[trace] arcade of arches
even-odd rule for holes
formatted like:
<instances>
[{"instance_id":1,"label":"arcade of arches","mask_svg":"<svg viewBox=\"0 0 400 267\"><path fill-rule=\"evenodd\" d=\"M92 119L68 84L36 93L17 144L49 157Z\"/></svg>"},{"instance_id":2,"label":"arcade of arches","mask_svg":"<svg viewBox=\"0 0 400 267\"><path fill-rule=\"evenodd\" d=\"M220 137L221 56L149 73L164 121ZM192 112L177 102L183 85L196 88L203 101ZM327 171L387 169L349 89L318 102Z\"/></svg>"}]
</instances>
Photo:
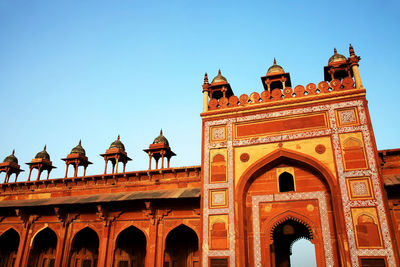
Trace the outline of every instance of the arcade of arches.
<instances>
[{"instance_id":1,"label":"arcade of arches","mask_svg":"<svg viewBox=\"0 0 400 267\"><path fill-rule=\"evenodd\" d=\"M311 257L318 267L345 266L361 267L380 266L399 266L400 228L400 149L377 151L366 96L366 90L361 82L358 57L350 44L348 57L334 51L323 71L324 81L293 86L290 74L275 62L261 78L261 91L236 96L228 80L220 71L210 82L206 73L202 89L203 94L201 166L174 167L169 165L175 155L162 131L144 151L149 161L148 170L128 171L130 159L120 136L101 155L104 159L104 173L97 175L85 175L91 164L81 141L64 159L65 177L53 179L50 175L54 167L45 146L29 163L26 177L20 178L22 170L14 151L0 163L0 173L4 178L0 190L0 266L83 267L107 266L122 267L199 267L270 266L287 267L295 265L292 247L300 239L305 239L314 250Z\"/></svg>"},{"instance_id":2,"label":"arcade of arches","mask_svg":"<svg viewBox=\"0 0 400 267\"><path fill-rule=\"evenodd\" d=\"M71 246L67 258L61 259L58 258L60 253L57 253L58 236L50 227L46 227L38 232L33 238L32 246L30 248L27 266L31 267L42 266L48 267L59 266L82 267L93 267L98 266L99 254L99 238L98 233L90 227L86 227L75 234L71 243L66 242L65 246ZM192 229L185 225L181 224L170 231L167 236L164 246L163 266L174 266L178 267L191 266L199 266L199 240L196 232ZM115 248L113 251L110 266L120 267L145 266L149 266L148 259L146 261L146 250L148 249L146 235L140 230L134 226L130 226L119 233L115 241ZM0 237L0 246L1 266L18 266L16 259L18 253L19 241L19 235L12 227Z\"/></svg>"}]
</instances>

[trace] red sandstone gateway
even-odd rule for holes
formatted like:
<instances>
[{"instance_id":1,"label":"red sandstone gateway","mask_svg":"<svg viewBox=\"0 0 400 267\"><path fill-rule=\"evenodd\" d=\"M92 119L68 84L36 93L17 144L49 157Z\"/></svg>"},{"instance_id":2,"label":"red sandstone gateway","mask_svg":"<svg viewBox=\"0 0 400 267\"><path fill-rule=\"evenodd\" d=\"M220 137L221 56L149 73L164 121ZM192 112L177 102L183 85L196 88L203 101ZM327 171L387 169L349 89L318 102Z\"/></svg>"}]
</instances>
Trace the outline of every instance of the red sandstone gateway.
<instances>
[{"instance_id":1,"label":"red sandstone gateway","mask_svg":"<svg viewBox=\"0 0 400 267\"><path fill-rule=\"evenodd\" d=\"M0 164L0 172L6 172L0 198L0 266L157 266L161 267L194 266L290 266L293 243L300 239L308 239L315 251L313 258L318 266L398 266L400 239L400 149L377 151L366 99L358 68L359 59L350 45L348 58L335 51L324 70L324 82L292 87L290 74L275 62L261 79L264 91L236 96L220 70L210 84L206 73L203 84L202 141L202 166L170 168L170 159L175 155L162 132L145 151L149 157L149 170L126 172L126 165L130 159L119 136L102 155L105 160L105 174L85 176L89 161L80 142L64 160L66 164L66 178L54 179L48 176L54 167L45 148L28 164L30 169L27 181L17 181L18 176L22 171L14 152ZM76 168L72 177L68 177L69 164ZM84 167L84 176L78 176L79 166ZM47 179L41 179L41 173L47 170ZM109 160L112 164L111 174L107 172ZM37 171L37 178L31 180L32 173ZM156 169L151 169L154 158Z\"/></svg>"}]
</instances>

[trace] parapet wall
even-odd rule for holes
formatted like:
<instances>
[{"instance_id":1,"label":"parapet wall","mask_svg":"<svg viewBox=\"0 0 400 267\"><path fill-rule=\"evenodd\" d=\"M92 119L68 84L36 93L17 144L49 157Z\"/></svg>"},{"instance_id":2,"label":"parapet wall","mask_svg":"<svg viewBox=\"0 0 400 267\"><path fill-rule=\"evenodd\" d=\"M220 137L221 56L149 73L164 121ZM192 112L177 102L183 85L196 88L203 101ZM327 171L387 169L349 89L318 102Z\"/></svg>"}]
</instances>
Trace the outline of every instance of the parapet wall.
<instances>
[{"instance_id":1,"label":"parapet wall","mask_svg":"<svg viewBox=\"0 0 400 267\"><path fill-rule=\"evenodd\" d=\"M305 87L301 85L297 85L294 89L287 87L283 89L275 89L271 92L267 91L263 91L260 96L259 92L254 92L249 95L243 94L238 97L234 95L228 98L224 97L219 99L211 98L209 101L209 110L215 110L228 108L241 107L258 104L291 99L305 98L312 96L330 94L347 90L355 89L355 84L353 78L347 77L342 80L332 80L330 83L323 81L317 84L310 83Z\"/></svg>"}]
</instances>

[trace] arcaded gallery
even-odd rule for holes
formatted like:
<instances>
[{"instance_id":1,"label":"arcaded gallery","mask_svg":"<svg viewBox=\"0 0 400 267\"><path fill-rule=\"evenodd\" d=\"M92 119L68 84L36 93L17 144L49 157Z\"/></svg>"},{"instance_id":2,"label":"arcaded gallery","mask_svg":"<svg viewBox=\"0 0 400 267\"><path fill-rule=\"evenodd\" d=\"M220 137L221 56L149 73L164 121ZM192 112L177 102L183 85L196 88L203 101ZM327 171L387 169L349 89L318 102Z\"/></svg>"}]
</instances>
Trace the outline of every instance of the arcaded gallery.
<instances>
[{"instance_id":1,"label":"arcaded gallery","mask_svg":"<svg viewBox=\"0 0 400 267\"><path fill-rule=\"evenodd\" d=\"M400 149L377 151L367 104L366 93L359 70L359 58L350 44L348 58L335 50L322 69L323 81L304 85L292 85L290 74L275 62L261 78L261 91L238 96L220 70L211 81L206 74L198 96L203 93L202 128L202 150L201 165L180 167L173 166L175 154L162 131L144 150L149 160L148 170L129 171L130 158L122 142L130 136L117 136L111 145L104 145L104 172L97 175L86 175L86 170L91 165L81 141L62 159L65 163L65 177L52 178L51 171L55 168L45 147L23 166L14 152L1 151L5 159L0 165L0 266L47 267L59 266L82 267L106 266L125 267L141 266L160 267L290 266L295 243L302 239L314 249L311 257L318 267L339 266L369 267L399 266L400 228Z\"/></svg>"}]
</instances>

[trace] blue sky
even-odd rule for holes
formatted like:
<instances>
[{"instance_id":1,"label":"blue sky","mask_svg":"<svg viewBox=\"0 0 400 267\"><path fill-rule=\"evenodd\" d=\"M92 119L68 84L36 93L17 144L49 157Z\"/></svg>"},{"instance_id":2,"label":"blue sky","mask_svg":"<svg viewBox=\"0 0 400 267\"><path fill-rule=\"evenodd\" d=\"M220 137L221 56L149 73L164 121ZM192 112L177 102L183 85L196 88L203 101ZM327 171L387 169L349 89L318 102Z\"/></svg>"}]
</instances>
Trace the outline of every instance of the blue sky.
<instances>
[{"instance_id":1,"label":"blue sky","mask_svg":"<svg viewBox=\"0 0 400 267\"><path fill-rule=\"evenodd\" d=\"M200 165L201 139L202 82L204 73L208 72L210 78L215 76L219 68L230 83L236 95L262 90L260 77L264 75L275 57L281 66L290 73L293 86L323 80L323 69L336 46L338 52L348 56L348 44L352 43L357 54L361 56L360 67L361 78L366 89L378 149L400 148L398 118L400 93L397 85L399 54L399 1L261 1L257 2L213 1L12 1L0 0L0 112L2 120L0 135L0 161L14 149L23 169L28 170L26 164L46 145L54 165L58 167L51 174L52 178L64 177L65 165L62 160L81 139L90 161L95 163L88 168L88 174L101 174L105 164L101 156L119 133L129 155L134 160L127 165L127 171L147 169L149 159L142 149L147 148L162 128L173 150L178 156L172 160L172 166ZM20 175L22 180L27 179L27 172Z\"/></svg>"}]
</instances>

